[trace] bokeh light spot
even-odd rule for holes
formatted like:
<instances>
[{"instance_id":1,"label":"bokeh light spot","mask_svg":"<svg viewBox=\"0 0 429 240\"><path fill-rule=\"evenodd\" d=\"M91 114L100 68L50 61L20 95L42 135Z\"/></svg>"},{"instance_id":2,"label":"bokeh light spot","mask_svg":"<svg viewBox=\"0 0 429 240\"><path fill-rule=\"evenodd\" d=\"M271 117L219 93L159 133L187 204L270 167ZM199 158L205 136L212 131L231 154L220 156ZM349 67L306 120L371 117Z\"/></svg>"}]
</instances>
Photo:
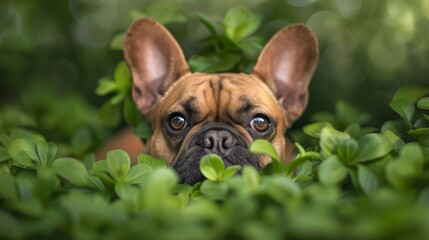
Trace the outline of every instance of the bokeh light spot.
<instances>
[{"instance_id":1,"label":"bokeh light spot","mask_svg":"<svg viewBox=\"0 0 429 240\"><path fill-rule=\"evenodd\" d=\"M389 0L388 2L387 9L388 13L391 18L402 26L404 32L413 33L414 31L414 27L415 23L414 14L410 7L406 1L398 0Z\"/></svg>"},{"instance_id":2,"label":"bokeh light spot","mask_svg":"<svg viewBox=\"0 0 429 240\"><path fill-rule=\"evenodd\" d=\"M329 11L320 11L315 13L308 19L307 24L313 29L316 34L316 35L320 41L326 41L330 42L334 40L336 38L338 38L339 34L337 33L341 32L341 28L339 19L337 14L334 13Z\"/></svg>"},{"instance_id":3,"label":"bokeh light spot","mask_svg":"<svg viewBox=\"0 0 429 240\"><path fill-rule=\"evenodd\" d=\"M394 70L398 68L405 62L406 56L406 45L404 37L400 33L390 32L379 32L373 39L370 44L369 49L369 57L372 63L379 68L385 70Z\"/></svg>"},{"instance_id":4,"label":"bokeh light spot","mask_svg":"<svg viewBox=\"0 0 429 240\"><path fill-rule=\"evenodd\" d=\"M305 7L315 2L315 0L287 0L288 3L293 6L298 7Z\"/></svg>"},{"instance_id":5,"label":"bokeh light spot","mask_svg":"<svg viewBox=\"0 0 429 240\"><path fill-rule=\"evenodd\" d=\"M427 19L428 18L429 20L429 0L422 0L422 8L423 12Z\"/></svg>"},{"instance_id":6,"label":"bokeh light spot","mask_svg":"<svg viewBox=\"0 0 429 240\"><path fill-rule=\"evenodd\" d=\"M362 0L336 0L335 3L336 6L339 11L340 14L344 17L350 17L356 14L361 8L362 4Z\"/></svg>"}]
</instances>

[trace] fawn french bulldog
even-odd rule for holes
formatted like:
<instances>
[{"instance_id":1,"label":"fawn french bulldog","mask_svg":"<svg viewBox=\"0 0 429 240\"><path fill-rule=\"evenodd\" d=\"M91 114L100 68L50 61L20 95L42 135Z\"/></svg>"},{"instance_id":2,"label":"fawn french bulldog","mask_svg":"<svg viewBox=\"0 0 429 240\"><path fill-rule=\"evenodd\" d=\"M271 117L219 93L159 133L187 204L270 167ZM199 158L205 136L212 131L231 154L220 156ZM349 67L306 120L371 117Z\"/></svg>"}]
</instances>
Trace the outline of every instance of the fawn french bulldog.
<instances>
[{"instance_id":1,"label":"fawn french bulldog","mask_svg":"<svg viewBox=\"0 0 429 240\"><path fill-rule=\"evenodd\" d=\"M214 153L221 157L226 166L233 165L251 165L259 169L271 161L268 157L250 153L248 149L250 143L257 139L265 139L271 142L283 160L287 157L284 134L287 128L301 115L307 104L308 98L308 86L317 65L318 47L316 39L310 29L303 25L294 25L283 29L273 36L263 49L251 73L221 73L217 74L191 73L181 48L173 37L161 24L149 19L142 19L133 23L128 30L124 46L125 59L130 69L133 80L132 95L138 109L151 124L154 133L145 146L147 153L167 161L178 173L182 182L191 184L204 179L199 170L199 161L205 154Z\"/></svg>"}]
</instances>

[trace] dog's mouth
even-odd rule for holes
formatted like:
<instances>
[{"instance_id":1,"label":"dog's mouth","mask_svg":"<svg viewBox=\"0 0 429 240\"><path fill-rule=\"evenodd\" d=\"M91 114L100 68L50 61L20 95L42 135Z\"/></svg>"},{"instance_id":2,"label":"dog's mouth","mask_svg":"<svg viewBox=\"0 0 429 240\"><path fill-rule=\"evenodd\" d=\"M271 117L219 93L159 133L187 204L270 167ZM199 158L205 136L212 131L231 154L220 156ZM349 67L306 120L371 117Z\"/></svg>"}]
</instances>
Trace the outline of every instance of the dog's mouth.
<instances>
[{"instance_id":1,"label":"dog's mouth","mask_svg":"<svg viewBox=\"0 0 429 240\"><path fill-rule=\"evenodd\" d=\"M204 180L205 179L200 170L199 165L201 158L210 153L218 154L223 160L225 167L236 165L250 165L258 169L261 169L257 155L251 153L248 149L249 144L244 137L231 127L225 124L212 123L199 130L184 148L181 152L172 166L179 175L181 183L191 184L191 185Z\"/></svg>"}]
</instances>

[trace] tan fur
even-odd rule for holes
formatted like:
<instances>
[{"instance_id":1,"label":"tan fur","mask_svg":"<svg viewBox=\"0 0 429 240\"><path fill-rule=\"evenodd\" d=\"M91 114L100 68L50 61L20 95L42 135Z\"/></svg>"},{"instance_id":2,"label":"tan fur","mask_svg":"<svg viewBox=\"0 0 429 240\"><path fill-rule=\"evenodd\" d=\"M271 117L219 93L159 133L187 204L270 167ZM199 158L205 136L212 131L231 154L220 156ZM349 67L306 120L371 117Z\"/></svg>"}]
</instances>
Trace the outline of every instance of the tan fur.
<instances>
[{"instance_id":1,"label":"tan fur","mask_svg":"<svg viewBox=\"0 0 429 240\"><path fill-rule=\"evenodd\" d=\"M275 123L276 128L272 135L266 137L273 145L279 154L282 160L286 161L292 154L293 144L286 145L284 135L285 131L301 114L307 105L308 97L308 86L317 64L318 49L316 40L312 32L305 25L295 25L279 31L267 44L263 50L251 74L243 74L226 73L216 74L191 73L180 47L169 32L160 24L148 19L142 19L137 21L129 28L124 47L124 54L131 71L133 79L133 98L138 108L152 124L153 135L147 144L147 152L153 155L166 160L171 166L185 150L190 138L207 124L215 122L225 124L234 129L245 139L248 145L254 140L247 129L250 123L243 123L239 121L237 113L242 106L243 98L254 106L249 114L263 114L271 117ZM183 100L192 99L192 106L199 113L192 116L192 127L180 141L173 141L169 135L164 132L165 117L174 112L184 112ZM259 156L260 166L265 165L271 160L266 156Z\"/></svg>"},{"instance_id":2,"label":"tan fur","mask_svg":"<svg viewBox=\"0 0 429 240\"><path fill-rule=\"evenodd\" d=\"M204 110L204 115L195 117L202 120L190 130L187 136L191 136L209 122L217 122L226 123L232 126L242 134L250 143L254 140L243 126L236 124L234 117L238 108L241 107L239 97L244 96L250 98L252 102L259 106L253 110L256 113L264 113L272 117L277 122L277 126L275 137L271 141L282 158L285 156L284 141L284 112L278 101L270 89L259 79L255 75L241 74L202 74L198 73L186 75L174 83L161 99L148 115L153 124L152 127L155 131L153 136L148 144L150 148L150 152L163 159L167 159L170 165L174 162L176 158L183 149L171 149L168 145L168 140L162 132L162 122L158 120L169 113L182 111L179 99L188 99L192 97L196 98L195 105L197 109ZM265 165L269 161L261 157L261 164ZM188 138L184 138L182 146L187 144ZM219 91L219 85L222 85L222 91Z\"/></svg>"}]
</instances>

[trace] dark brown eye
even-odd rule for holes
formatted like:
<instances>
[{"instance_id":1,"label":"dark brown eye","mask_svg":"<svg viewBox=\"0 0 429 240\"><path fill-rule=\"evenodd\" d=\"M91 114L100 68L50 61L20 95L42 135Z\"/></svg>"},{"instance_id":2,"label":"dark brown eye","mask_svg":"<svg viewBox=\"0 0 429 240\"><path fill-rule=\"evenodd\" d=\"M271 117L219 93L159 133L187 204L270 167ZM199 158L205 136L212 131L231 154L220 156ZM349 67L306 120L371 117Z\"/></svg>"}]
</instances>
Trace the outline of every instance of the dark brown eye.
<instances>
[{"instance_id":1,"label":"dark brown eye","mask_svg":"<svg viewBox=\"0 0 429 240\"><path fill-rule=\"evenodd\" d=\"M265 132L265 131L269 130L270 126L270 123L268 119L264 117L256 117L250 121L250 127L254 130L261 132Z\"/></svg>"},{"instance_id":2,"label":"dark brown eye","mask_svg":"<svg viewBox=\"0 0 429 240\"><path fill-rule=\"evenodd\" d=\"M172 130L176 130L177 131L183 129L187 126L187 122L183 116L179 115L175 115L169 119L169 126Z\"/></svg>"}]
</instances>

